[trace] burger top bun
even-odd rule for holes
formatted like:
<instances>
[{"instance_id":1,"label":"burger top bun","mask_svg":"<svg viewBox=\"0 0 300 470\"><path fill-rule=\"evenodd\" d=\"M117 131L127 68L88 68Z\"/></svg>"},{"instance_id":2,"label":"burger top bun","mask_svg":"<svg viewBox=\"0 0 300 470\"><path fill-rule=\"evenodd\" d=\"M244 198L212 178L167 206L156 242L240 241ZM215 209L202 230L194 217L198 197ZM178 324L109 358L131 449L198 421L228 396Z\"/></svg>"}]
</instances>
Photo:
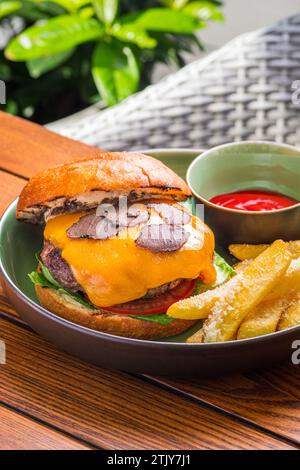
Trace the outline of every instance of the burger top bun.
<instances>
[{"instance_id":1,"label":"burger top bun","mask_svg":"<svg viewBox=\"0 0 300 470\"><path fill-rule=\"evenodd\" d=\"M38 174L30 179L22 191L17 206L17 219L33 223L42 223L48 218L69 212L85 211L95 208L102 202L108 202L121 196L127 196L130 200L135 201L153 198L165 198L180 201L185 200L191 193L185 182L170 169L158 160L140 153L116 152L103 152L99 157L77 161L53 167Z\"/></svg>"}]
</instances>

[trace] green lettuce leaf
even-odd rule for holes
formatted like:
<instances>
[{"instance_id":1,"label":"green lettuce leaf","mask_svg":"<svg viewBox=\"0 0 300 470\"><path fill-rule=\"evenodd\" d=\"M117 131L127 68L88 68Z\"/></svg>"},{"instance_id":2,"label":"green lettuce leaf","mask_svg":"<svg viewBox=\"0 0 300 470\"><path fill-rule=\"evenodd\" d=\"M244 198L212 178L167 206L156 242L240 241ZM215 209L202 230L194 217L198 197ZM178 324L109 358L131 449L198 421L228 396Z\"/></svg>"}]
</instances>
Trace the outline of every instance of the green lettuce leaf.
<instances>
[{"instance_id":1,"label":"green lettuce leaf","mask_svg":"<svg viewBox=\"0 0 300 470\"><path fill-rule=\"evenodd\" d=\"M60 284L55 280L49 270L43 263L39 255L37 254L36 253L36 258L39 264L43 275L45 279L49 282L51 287L54 286L58 289L61 288Z\"/></svg>"},{"instance_id":2,"label":"green lettuce leaf","mask_svg":"<svg viewBox=\"0 0 300 470\"><path fill-rule=\"evenodd\" d=\"M135 316L130 316L133 318L146 321L152 322L154 323L158 323L162 325L168 325L168 324L173 322L175 319L167 316L164 312L163 314L152 315L146 316L147 315Z\"/></svg>"},{"instance_id":3,"label":"green lettuce leaf","mask_svg":"<svg viewBox=\"0 0 300 470\"><path fill-rule=\"evenodd\" d=\"M219 254L215 252L214 259L214 266L216 270L217 274L217 278L214 287L218 285L222 284L228 280L235 275L236 275L236 273L232 266L229 265Z\"/></svg>"},{"instance_id":4,"label":"green lettuce leaf","mask_svg":"<svg viewBox=\"0 0 300 470\"><path fill-rule=\"evenodd\" d=\"M35 255L38 261L41 268L41 272L34 271L28 274L30 279L34 285L38 285L42 287L46 287L54 289L60 294L68 296L78 303L89 309L93 310L97 309L93 305L84 298L81 294L72 292L67 289L61 287L59 283L55 280L46 266L42 262L39 255Z\"/></svg>"},{"instance_id":5,"label":"green lettuce leaf","mask_svg":"<svg viewBox=\"0 0 300 470\"><path fill-rule=\"evenodd\" d=\"M28 274L28 275L33 284L36 285L43 287L55 288L54 287L47 279L46 279L42 273L35 271Z\"/></svg>"},{"instance_id":6,"label":"green lettuce leaf","mask_svg":"<svg viewBox=\"0 0 300 470\"><path fill-rule=\"evenodd\" d=\"M60 294L69 296L70 297L75 301L80 304L89 309L93 310L97 310L98 309L91 304L91 303L84 299L84 297L80 294L74 293L67 290L63 288L59 288L58 291Z\"/></svg>"},{"instance_id":7,"label":"green lettuce leaf","mask_svg":"<svg viewBox=\"0 0 300 470\"><path fill-rule=\"evenodd\" d=\"M212 289L228 281L232 277L236 274L235 270L217 253L215 251L214 260L214 265L217 275L216 280L214 284L209 286L204 284L200 281L197 281L194 291L192 295L198 295L207 290Z\"/></svg>"}]
</instances>

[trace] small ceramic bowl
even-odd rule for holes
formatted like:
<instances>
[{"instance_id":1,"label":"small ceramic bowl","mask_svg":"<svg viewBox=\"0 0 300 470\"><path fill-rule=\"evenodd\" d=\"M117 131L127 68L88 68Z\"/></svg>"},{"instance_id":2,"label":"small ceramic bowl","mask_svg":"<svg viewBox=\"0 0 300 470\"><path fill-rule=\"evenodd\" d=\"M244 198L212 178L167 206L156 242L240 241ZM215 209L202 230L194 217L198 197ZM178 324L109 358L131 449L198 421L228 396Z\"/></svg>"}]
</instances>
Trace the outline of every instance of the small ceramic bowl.
<instances>
[{"instance_id":1,"label":"small ceramic bowl","mask_svg":"<svg viewBox=\"0 0 300 470\"><path fill-rule=\"evenodd\" d=\"M187 171L187 181L198 202L204 204L204 220L212 229L216 235L218 243L227 246L231 243L269 243L277 239L291 240L300 239L300 202L288 208L265 212L253 211L245 211L218 206L209 200L214 196L231 192L249 189L262 189L280 193L300 201L300 150L293 146L268 142L261 142L247 141L218 146L203 153L192 162Z\"/></svg>"}]
</instances>

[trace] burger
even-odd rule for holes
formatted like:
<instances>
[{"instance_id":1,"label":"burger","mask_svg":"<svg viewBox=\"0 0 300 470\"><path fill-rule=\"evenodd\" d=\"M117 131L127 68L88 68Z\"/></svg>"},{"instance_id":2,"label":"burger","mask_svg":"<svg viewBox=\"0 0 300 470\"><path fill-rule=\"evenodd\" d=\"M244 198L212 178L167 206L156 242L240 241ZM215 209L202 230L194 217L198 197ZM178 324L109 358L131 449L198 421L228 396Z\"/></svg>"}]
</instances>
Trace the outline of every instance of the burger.
<instances>
[{"instance_id":1,"label":"burger","mask_svg":"<svg viewBox=\"0 0 300 470\"><path fill-rule=\"evenodd\" d=\"M16 215L18 220L35 224L43 224L43 246L37 255L38 263L37 270L29 275L34 284L38 299L45 308L63 318L89 328L116 335L142 339L153 339L175 335L189 328L195 322L170 318L165 313L169 306L180 299L193 295L198 284L213 284L216 275L213 263L214 251L214 236L210 229L199 219L190 212L186 202L191 195L185 182L161 162L144 154L120 152L103 152L99 157L77 161L51 168L31 178L24 188L19 198Z\"/></svg>"}]
</instances>

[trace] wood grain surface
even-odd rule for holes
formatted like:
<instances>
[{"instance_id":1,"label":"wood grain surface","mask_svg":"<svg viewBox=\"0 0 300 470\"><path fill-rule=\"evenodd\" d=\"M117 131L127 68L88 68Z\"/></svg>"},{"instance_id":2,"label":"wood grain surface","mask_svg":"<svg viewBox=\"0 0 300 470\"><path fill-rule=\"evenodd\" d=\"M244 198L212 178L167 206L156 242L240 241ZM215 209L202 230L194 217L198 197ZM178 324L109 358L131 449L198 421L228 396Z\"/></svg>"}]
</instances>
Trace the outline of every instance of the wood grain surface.
<instances>
[{"instance_id":1,"label":"wood grain surface","mask_svg":"<svg viewBox=\"0 0 300 470\"><path fill-rule=\"evenodd\" d=\"M216 380L200 379L180 380L152 379L158 384L162 384L193 398L222 409L270 431L292 440L300 445L300 412L299 389L300 379L297 366L283 365L282 370L282 378L278 381L278 367L256 373L239 374L221 377ZM298 398L295 393L291 393L292 383L297 388Z\"/></svg>"},{"instance_id":2,"label":"wood grain surface","mask_svg":"<svg viewBox=\"0 0 300 470\"><path fill-rule=\"evenodd\" d=\"M53 165L73 160L91 157L99 155L100 150L82 143L63 137L48 130L38 125L12 116L0 111L0 167L14 173L28 178L37 172Z\"/></svg>"},{"instance_id":3,"label":"wood grain surface","mask_svg":"<svg viewBox=\"0 0 300 470\"><path fill-rule=\"evenodd\" d=\"M236 416L245 421L265 429L300 446L300 414L299 387L300 380L298 367L285 365L256 373L240 374L217 378L218 380L210 379L168 380L164 378L147 377L152 383L169 388L177 393L184 395L187 399L191 398L203 404L209 405L216 409L220 408L230 415ZM0 298L0 310L7 319L14 317L20 327L25 325L3 295Z\"/></svg>"},{"instance_id":4,"label":"wood grain surface","mask_svg":"<svg viewBox=\"0 0 300 470\"><path fill-rule=\"evenodd\" d=\"M89 450L93 448L89 445L86 445L74 439L41 424L21 414L11 410L3 406L0 406L0 450Z\"/></svg>"},{"instance_id":5,"label":"wood grain surface","mask_svg":"<svg viewBox=\"0 0 300 470\"><path fill-rule=\"evenodd\" d=\"M13 175L0 170L0 180L1 184L0 189L1 187L0 208L0 216L6 208L12 201L14 199L19 195L22 189L26 183L26 180L20 178ZM0 167L2 162L0 155ZM1 143L0 145L0 153L1 151Z\"/></svg>"},{"instance_id":6,"label":"wood grain surface","mask_svg":"<svg viewBox=\"0 0 300 470\"><path fill-rule=\"evenodd\" d=\"M214 380L195 380L183 381L158 378L134 377L121 372L102 370L64 354L29 330L7 301L4 294L0 292L0 338L7 342L8 352L7 364L0 367L0 439L3 445L24 448L35 444L43 448L75 446L117 449L299 449L300 437L299 421L300 413L300 367L287 364L261 372L231 376ZM85 157L89 153L96 155L98 150L56 135L40 127L0 113L0 169L1 186L0 213L17 196L29 176L50 165L72 159ZM14 423L14 430L9 430L9 423Z\"/></svg>"},{"instance_id":7,"label":"wood grain surface","mask_svg":"<svg viewBox=\"0 0 300 470\"><path fill-rule=\"evenodd\" d=\"M57 428L102 448L109 449L291 449L294 447L286 443L215 411L164 390L135 377L123 373L104 370L90 365L61 352L33 333L0 318L0 337L5 341L7 350L7 364L0 369L0 401Z\"/></svg>"}]
</instances>

